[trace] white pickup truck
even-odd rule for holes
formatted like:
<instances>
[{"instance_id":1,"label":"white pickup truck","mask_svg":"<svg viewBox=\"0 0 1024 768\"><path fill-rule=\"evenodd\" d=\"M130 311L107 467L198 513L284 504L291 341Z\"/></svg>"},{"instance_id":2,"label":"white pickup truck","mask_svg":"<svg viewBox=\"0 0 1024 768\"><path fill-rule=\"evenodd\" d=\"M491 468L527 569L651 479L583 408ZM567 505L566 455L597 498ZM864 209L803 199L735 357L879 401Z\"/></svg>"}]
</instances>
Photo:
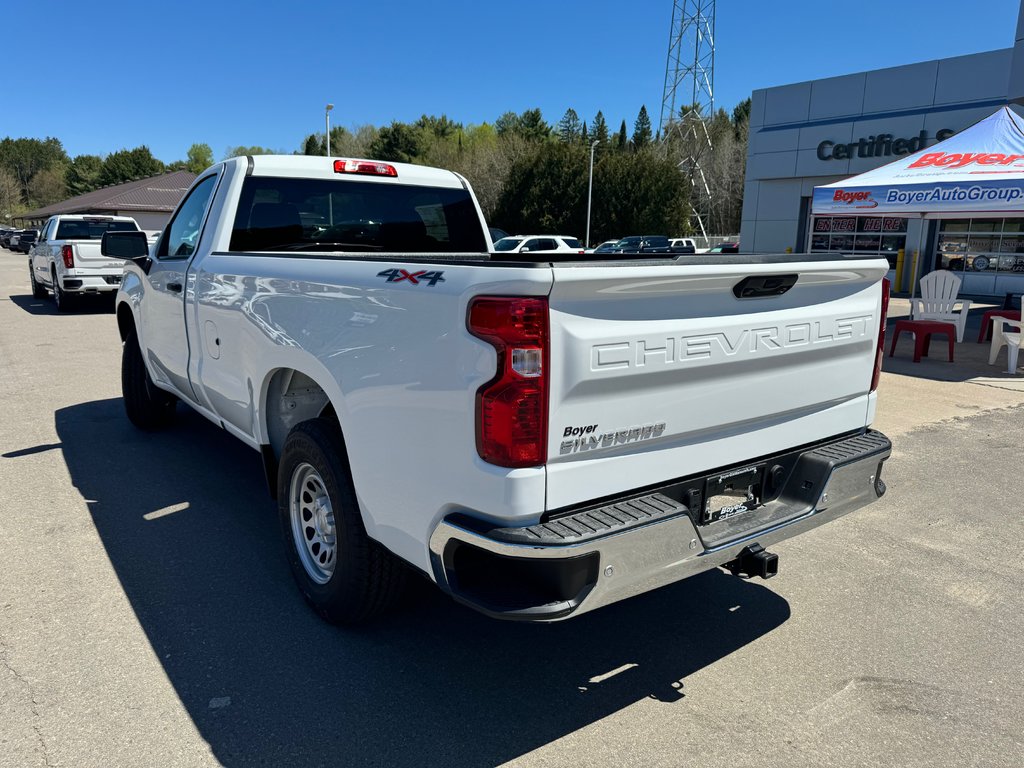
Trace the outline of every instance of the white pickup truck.
<instances>
[{"instance_id":1,"label":"white pickup truck","mask_svg":"<svg viewBox=\"0 0 1024 768\"><path fill-rule=\"evenodd\" d=\"M112 297L117 291L123 272L124 261L106 257L101 254L101 239L105 232L139 232L139 227L132 217L83 214L70 215L56 215L49 218L40 233L38 240L29 252L30 284L34 298L43 298L49 290L59 311L66 312L73 308L75 299L85 295L105 294Z\"/></svg>"},{"instance_id":2,"label":"white pickup truck","mask_svg":"<svg viewBox=\"0 0 1024 768\"><path fill-rule=\"evenodd\" d=\"M457 599L494 617L540 621L563 619L721 565L743 576L772 576L779 560L765 548L875 501L886 490L879 473L892 448L886 437L868 428L874 416L887 304L885 259L805 255L692 257L683 262L651 260L549 263L540 255L493 254L482 214L465 179L448 171L403 164L293 156L231 158L201 174L150 251L142 234L106 234L104 253L129 260L117 298L117 321L123 345L123 395L128 418L144 430L166 425L179 399L262 454L295 578L309 603L329 621L345 624L366 620L394 599L406 574L420 571Z\"/></svg>"}]
</instances>

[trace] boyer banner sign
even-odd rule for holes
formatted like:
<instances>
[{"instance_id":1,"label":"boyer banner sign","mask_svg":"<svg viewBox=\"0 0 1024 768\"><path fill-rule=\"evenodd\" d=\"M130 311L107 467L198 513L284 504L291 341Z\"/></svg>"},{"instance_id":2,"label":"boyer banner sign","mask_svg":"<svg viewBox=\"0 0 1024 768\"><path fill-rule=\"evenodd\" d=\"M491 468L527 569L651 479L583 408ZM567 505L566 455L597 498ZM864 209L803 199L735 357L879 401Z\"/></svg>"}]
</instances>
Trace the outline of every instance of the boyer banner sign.
<instances>
[{"instance_id":1,"label":"boyer banner sign","mask_svg":"<svg viewBox=\"0 0 1024 768\"><path fill-rule=\"evenodd\" d=\"M923 149L915 154L837 183L815 188L812 203L812 213L819 214L871 215L876 214L911 216L982 212L989 213L1024 212L1024 120L1004 106L994 114L935 146Z\"/></svg>"},{"instance_id":2,"label":"boyer banner sign","mask_svg":"<svg viewBox=\"0 0 1024 768\"><path fill-rule=\"evenodd\" d=\"M916 215L947 212L991 212L1024 211L1024 184L1013 179L975 184L955 182L938 182L926 185L901 185L886 187L858 187L818 188L814 189L813 210L816 214L852 214L866 215L877 214Z\"/></svg>"}]
</instances>

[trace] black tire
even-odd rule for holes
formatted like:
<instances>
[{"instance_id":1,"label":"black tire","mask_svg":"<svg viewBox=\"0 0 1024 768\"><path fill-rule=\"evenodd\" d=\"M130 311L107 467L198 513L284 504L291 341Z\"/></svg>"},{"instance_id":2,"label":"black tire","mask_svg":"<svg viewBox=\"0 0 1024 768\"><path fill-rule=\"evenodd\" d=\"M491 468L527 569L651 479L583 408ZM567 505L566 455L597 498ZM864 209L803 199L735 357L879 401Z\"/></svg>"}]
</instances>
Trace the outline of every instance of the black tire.
<instances>
[{"instance_id":1,"label":"black tire","mask_svg":"<svg viewBox=\"0 0 1024 768\"><path fill-rule=\"evenodd\" d=\"M123 347L121 376L123 400L127 417L134 426L147 431L154 431L168 426L173 420L177 398L154 385L146 369L136 333L133 329L129 332Z\"/></svg>"},{"instance_id":2,"label":"black tire","mask_svg":"<svg viewBox=\"0 0 1024 768\"><path fill-rule=\"evenodd\" d=\"M44 298L47 294L46 289L40 285L35 278L33 266L30 258L29 262L30 282L33 298Z\"/></svg>"},{"instance_id":3,"label":"black tire","mask_svg":"<svg viewBox=\"0 0 1024 768\"><path fill-rule=\"evenodd\" d=\"M51 288L54 302L57 310L62 313L70 312L73 308L72 304L73 299L64 292L60 285L59 279L54 269L51 273L52 288Z\"/></svg>"},{"instance_id":4,"label":"black tire","mask_svg":"<svg viewBox=\"0 0 1024 768\"><path fill-rule=\"evenodd\" d=\"M278 493L279 515L288 560L294 577L305 599L318 614L333 625L353 626L365 623L387 611L403 594L408 573L407 566L378 543L368 537L361 517L348 468L347 454L340 431L334 422L324 419L315 419L297 424L286 438L278 473ZM321 481L332 510L334 538L333 569L325 583L320 583L309 574L299 548L307 545L295 528L304 526L307 531L313 522L293 525L291 486L294 476L300 476L310 465ZM303 510L297 507L298 520L302 520Z\"/></svg>"}]
</instances>

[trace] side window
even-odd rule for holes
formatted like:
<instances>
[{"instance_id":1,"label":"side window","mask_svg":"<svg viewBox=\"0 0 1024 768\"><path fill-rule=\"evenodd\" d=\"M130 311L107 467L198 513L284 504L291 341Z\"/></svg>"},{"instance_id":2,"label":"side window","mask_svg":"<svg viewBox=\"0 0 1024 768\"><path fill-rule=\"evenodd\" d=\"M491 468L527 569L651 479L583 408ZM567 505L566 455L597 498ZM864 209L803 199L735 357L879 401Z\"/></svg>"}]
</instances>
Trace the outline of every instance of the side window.
<instances>
[{"instance_id":1,"label":"side window","mask_svg":"<svg viewBox=\"0 0 1024 768\"><path fill-rule=\"evenodd\" d=\"M197 245L204 213L215 186L216 176L211 174L192 189L172 220L165 229L157 255L158 258L176 258L185 259L192 255Z\"/></svg>"},{"instance_id":2,"label":"side window","mask_svg":"<svg viewBox=\"0 0 1024 768\"><path fill-rule=\"evenodd\" d=\"M548 239L541 239L539 242L538 250L546 251L557 250L557 245L554 240Z\"/></svg>"},{"instance_id":3,"label":"side window","mask_svg":"<svg viewBox=\"0 0 1024 768\"><path fill-rule=\"evenodd\" d=\"M524 244L521 250L526 251L532 251L541 250L541 241L537 239L531 239Z\"/></svg>"}]
</instances>

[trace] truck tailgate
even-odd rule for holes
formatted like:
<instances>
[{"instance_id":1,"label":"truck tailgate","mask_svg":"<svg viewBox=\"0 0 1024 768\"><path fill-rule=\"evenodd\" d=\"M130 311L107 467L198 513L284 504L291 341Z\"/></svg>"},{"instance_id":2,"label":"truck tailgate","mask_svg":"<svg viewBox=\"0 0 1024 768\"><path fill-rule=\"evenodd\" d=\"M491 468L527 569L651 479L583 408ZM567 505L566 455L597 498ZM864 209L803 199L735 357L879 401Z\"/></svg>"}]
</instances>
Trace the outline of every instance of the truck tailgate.
<instances>
[{"instance_id":1,"label":"truck tailgate","mask_svg":"<svg viewBox=\"0 0 1024 768\"><path fill-rule=\"evenodd\" d=\"M111 270L115 273L119 273L125 264L123 260L103 256L101 252L101 240L72 240L66 241L74 248L74 262L77 268Z\"/></svg>"},{"instance_id":2,"label":"truck tailgate","mask_svg":"<svg viewBox=\"0 0 1024 768\"><path fill-rule=\"evenodd\" d=\"M749 263L712 263L601 267L556 265L549 299L551 331L547 508L551 510L698 473L712 471L865 427L873 414L874 395L869 393L877 346L881 305L881 285L889 264L880 259L837 259L759 263L751 258ZM755 296L739 298L745 287Z\"/></svg>"}]
</instances>

